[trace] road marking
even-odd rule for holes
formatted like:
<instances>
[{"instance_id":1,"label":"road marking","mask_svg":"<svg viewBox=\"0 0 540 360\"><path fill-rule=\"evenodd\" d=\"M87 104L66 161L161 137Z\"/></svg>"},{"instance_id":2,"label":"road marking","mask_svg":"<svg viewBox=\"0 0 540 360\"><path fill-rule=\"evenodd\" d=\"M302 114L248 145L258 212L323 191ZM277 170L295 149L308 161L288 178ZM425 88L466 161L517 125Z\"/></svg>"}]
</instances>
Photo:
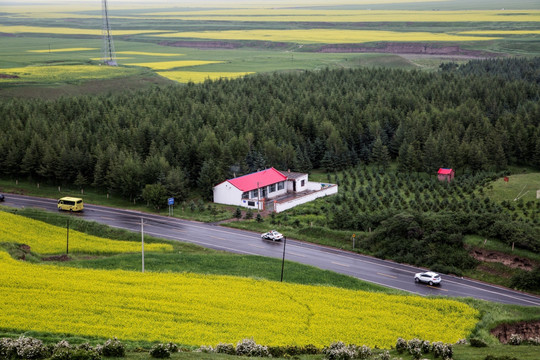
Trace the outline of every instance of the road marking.
<instances>
[{"instance_id":1,"label":"road marking","mask_svg":"<svg viewBox=\"0 0 540 360\"><path fill-rule=\"evenodd\" d=\"M293 252L289 252L291 251L287 252L287 254L300 257L304 257L304 258L308 256L301 254L300 254Z\"/></svg>"},{"instance_id":2,"label":"road marking","mask_svg":"<svg viewBox=\"0 0 540 360\"><path fill-rule=\"evenodd\" d=\"M250 246L263 249L267 249L264 247L259 245L251 244L247 244Z\"/></svg>"},{"instance_id":3,"label":"road marking","mask_svg":"<svg viewBox=\"0 0 540 360\"><path fill-rule=\"evenodd\" d=\"M111 221L115 221L117 219L110 217L101 216L98 218Z\"/></svg>"},{"instance_id":4,"label":"road marking","mask_svg":"<svg viewBox=\"0 0 540 360\"><path fill-rule=\"evenodd\" d=\"M443 291L447 291L449 290L445 289L439 287L428 285L426 286L437 290Z\"/></svg>"},{"instance_id":5,"label":"road marking","mask_svg":"<svg viewBox=\"0 0 540 360\"><path fill-rule=\"evenodd\" d=\"M345 267L350 267L350 265L340 263L332 261L331 263L337 265Z\"/></svg>"},{"instance_id":6,"label":"road marking","mask_svg":"<svg viewBox=\"0 0 540 360\"><path fill-rule=\"evenodd\" d=\"M225 238L213 236L214 235L209 235L209 237L220 240L227 240Z\"/></svg>"},{"instance_id":7,"label":"road marking","mask_svg":"<svg viewBox=\"0 0 540 360\"><path fill-rule=\"evenodd\" d=\"M383 276L396 279L398 278L395 276L382 273L377 272L377 274Z\"/></svg>"}]
</instances>

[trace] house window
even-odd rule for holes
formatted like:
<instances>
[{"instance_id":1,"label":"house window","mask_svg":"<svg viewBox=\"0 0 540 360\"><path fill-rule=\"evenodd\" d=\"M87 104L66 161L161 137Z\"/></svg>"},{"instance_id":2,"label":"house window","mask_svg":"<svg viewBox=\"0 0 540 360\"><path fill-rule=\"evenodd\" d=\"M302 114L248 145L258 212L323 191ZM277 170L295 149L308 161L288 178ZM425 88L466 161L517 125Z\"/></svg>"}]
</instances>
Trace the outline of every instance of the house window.
<instances>
[{"instance_id":1,"label":"house window","mask_svg":"<svg viewBox=\"0 0 540 360\"><path fill-rule=\"evenodd\" d=\"M254 198L258 198L258 189L252 191L252 196L250 197Z\"/></svg>"},{"instance_id":2,"label":"house window","mask_svg":"<svg viewBox=\"0 0 540 360\"><path fill-rule=\"evenodd\" d=\"M255 206L255 202L253 201L248 201L248 206L253 207Z\"/></svg>"},{"instance_id":3,"label":"house window","mask_svg":"<svg viewBox=\"0 0 540 360\"><path fill-rule=\"evenodd\" d=\"M284 182L279 182L277 185L277 189L280 190L284 189Z\"/></svg>"},{"instance_id":4,"label":"house window","mask_svg":"<svg viewBox=\"0 0 540 360\"><path fill-rule=\"evenodd\" d=\"M275 192L276 190L276 184L271 184L269 187L269 193Z\"/></svg>"},{"instance_id":5,"label":"house window","mask_svg":"<svg viewBox=\"0 0 540 360\"><path fill-rule=\"evenodd\" d=\"M301 187L304 187L305 185L305 180L301 180Z\"/></svg>"},{"instance_id":6,"label":"house window","mask_svg":"<svg viewBox=\"0 0 540 360\"><path fill-rule=\"evenodd\" d=\"M242 195L242 199L249 199L249 192L244 192Z\"/></svg>"}]
</instances>

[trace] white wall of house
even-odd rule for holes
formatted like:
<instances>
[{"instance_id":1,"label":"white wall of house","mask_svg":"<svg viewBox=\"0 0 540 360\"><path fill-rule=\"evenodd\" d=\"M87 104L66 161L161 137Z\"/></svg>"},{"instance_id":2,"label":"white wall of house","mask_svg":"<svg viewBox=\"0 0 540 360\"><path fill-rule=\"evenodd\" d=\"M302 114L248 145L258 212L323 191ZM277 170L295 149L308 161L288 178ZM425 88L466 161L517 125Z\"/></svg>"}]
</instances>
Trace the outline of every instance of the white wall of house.
<instances>
[{"instance_id":1,"label":"white wall of house","mask_svg":"<svg viewBox=\"0 0 540 360\"><path fill-rule=\"evenodd\" d=\"M259 195L257 195L257 189L247 192L247 197L243 196L244 192L240 190L227 181L217 185L213 188L214 196L214 202L222 204L239 206L257 209L260 201L261 203L260 207L262 210L263 188L259 188ZM271 199L286 194L287 190L285 182L283 182L283 189L278 190L278 184L274 184L274 191L270 192L271 185L264 187L266 190L266 198Z\"/></svg>"},{"instance_id":2,"label":"white wall of house","mask_svg":"<svg viewBox=\"0 0 540 360\"><path fill-rule=\"evenodd\" d=\"M308 174L307 174L295 179L291 179L287 180L287 189L289 192L293 192L295 188L295 192L299 192L307 190L308 178ZM293 183L296 183L296 187L294 187Z\"/></svg>"},{"instance_id":3,"label":"white wall of house","mask_svg":"<svg viewBox=\"0 0 540 360\"><path fill-rule=\"evenodd\" d=\"M296 206L302 204L312 201L318 198L330 195L336 194L338 191L338 185L326 184L324 185L330 185L322 187L320 183L311 183L314 188L317 187L319 190L309 194L289 200L290 201L276 202L274 205L274 211L278 213L287 210Z\"/></svg>"},{"instance_id":4,"label":"white wall of house","mask_svg":"<svg viewBox=\"0 0 540 360\"><path fill-rule=\"evenodd\" d=\"M217 185L213 188L214 198L214 202L222 204L242 206L242 191L237 188L231 184L227 181Z\"/></svg>"}]
</instances>

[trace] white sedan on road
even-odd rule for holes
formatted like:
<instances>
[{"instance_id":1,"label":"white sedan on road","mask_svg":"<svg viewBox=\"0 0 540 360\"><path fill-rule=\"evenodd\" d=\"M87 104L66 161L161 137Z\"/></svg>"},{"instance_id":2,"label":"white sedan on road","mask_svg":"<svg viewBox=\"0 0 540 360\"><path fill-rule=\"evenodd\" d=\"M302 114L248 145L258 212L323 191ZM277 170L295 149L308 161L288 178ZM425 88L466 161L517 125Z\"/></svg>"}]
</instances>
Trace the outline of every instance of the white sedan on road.
<instances>
[{"instance_id":1,"label":"white sedan on road","mask_svg":"<svg viewBox=\"0 0 540 360\"><path fill-rule=\"evenodd\" d=\"M426 283L432 286L433 285L437 285L441 283L441 279L440 275L434 272L428 271L429 272L420 273L416 273L414 278L416 283L417 282L421 282Z\"/></svg>"},{"instance_id":2,"label":"white sedan on road","mask_svg":"<svg viewBox=\"0 0 540 360\"><path fill-rule=\"evenodd\" d=\"M262 239L270 240L275 241L279 241L283 239L283 235L280 233L274 230L271 230L271 231L264 233L261 236Z\"/></svg>"}]
</instances>

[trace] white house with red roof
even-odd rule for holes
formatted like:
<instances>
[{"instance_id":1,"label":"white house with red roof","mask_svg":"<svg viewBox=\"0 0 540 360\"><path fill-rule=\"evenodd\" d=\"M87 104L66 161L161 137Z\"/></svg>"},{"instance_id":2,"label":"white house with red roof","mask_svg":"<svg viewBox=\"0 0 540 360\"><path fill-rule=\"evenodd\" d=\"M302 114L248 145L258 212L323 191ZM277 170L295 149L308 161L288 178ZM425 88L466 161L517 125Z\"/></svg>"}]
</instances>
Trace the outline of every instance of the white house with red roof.
<instances>
[{"instance_id":1,"label":"white house with red roof","mask_svg":"<svg viewBox=\"0 0 540 360\"><path fill-rule=\"evenodd\" d=\"M440 168L438 171L438 180L442 181L446 181L449 182L453 180L455 175L455 173L453 169L449 168Z\"/></svg>"},{"instance_id":2,"label":"white house with red roof","mask_svg":"<svg viewBox=\"0 0 540 360\"><path fill-rule=\"evenodd\" d=\"M314 200L315 198L332 194L337 192L337 186L332 184L325 184L310 182L308 180L308 174L298 173L288 171L284 173L273 168L269 168L264 170L227 180L217 185L213 188L214 198L214 202L222 204L239 206L262 210L272 210L277 212L282 211L302 203Z\"/></svg>"}]
</instances>

